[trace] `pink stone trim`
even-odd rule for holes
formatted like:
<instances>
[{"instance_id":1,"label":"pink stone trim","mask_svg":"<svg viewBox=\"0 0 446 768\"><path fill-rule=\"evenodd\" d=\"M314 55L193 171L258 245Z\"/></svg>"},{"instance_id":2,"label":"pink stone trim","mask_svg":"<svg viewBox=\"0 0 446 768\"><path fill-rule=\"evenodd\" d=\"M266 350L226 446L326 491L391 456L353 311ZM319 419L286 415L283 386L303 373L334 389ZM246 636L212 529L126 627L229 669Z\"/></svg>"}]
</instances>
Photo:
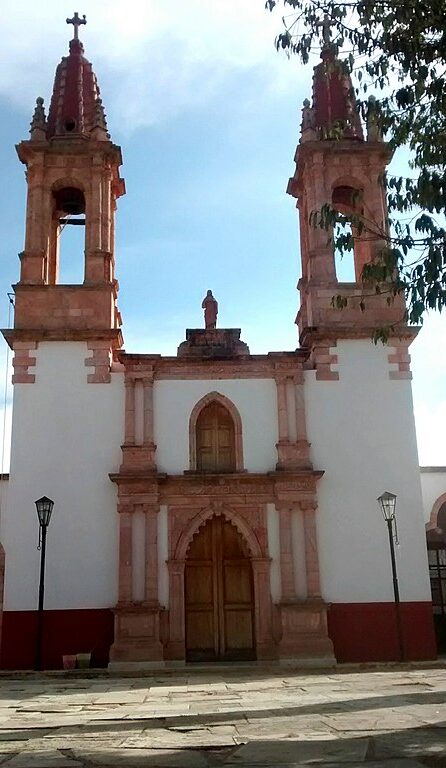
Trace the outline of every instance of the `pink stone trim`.
<instances>
[{"instance_id":1,"label":"pink stone trim","mask_svg":"<svg viewBox=\"0 0 446 768\"><path fill-rule=\"evenodd\" d=\"M135 441L135 379L126 377L125 380L125 445L134 445Z\"/></svg>"},{"instance_id":2,"label":"pink stone trim","mask_svg":"<svg viewBox=\"0 0 446 768\"><path fill-rule=\"evenodd\" d=\"M289 421L288 406L286 386L287 384L287 376L276 376L277 401L278 417L278 422L279 442L287 442L289 437Z\"/></svg>"},{"instance_id":3,"label":"pink stone trim","mask_svg":"<svg viewBox=\"0 0 446 768\"><path fill-rule=\"evenodd\" d=\"M410 368L410 364L411 358L408 352L408 349L410 342L409 340L392 340L391 343L393 351L388 354L388 362L392 365L396 365L396 370L394 369L389 371L389 378L392 380L408 380L412 379L412 374Z\"/></svg>"},{"instance_id":4,"label":"pink stone trim","mask_svg":"<svg viewBox=\"0 0 446 768\"><path fill-rule=\"evenodd\" d=\"M182 533L177 543L173 560L185 560L190 545L194 537L198 532L207 522L211 518L215 515L223 514L224 517L235 526L246 542L252 556L259 558L264 556L259 542L257 536L242 517L229 507L225 506L217 502L208 507L203 509L196 515L192 519Z\"/></svg>"},{"instance_id":5,"label":"pink stone trim","mask_svg":"<svg viewBox=\"0 0 446 768\"><path fill-rule=\"evenodd\" d=\"M207 394L196 403L191 413L189 423L189 428L190 470L197 470L196 426L199 415L203 409L212 402L218 402L227 409L232 418L234 426L236 471L243 471L244 467L243 452L242 425L241 417L234 403L225 396L215 391Z\"/></svg>"},{"instance_id":6,"label":"pink stone trim","mask_svg":"<svg viewBox=\"0 0 446 768\"><path fill-rule=\"evenodd\" d=\"M89 341L87 347L93 354L85 359L85 366L94 368L94 373L87 374L87 383L110 383L111 379L112 350L108 341Z\"/></svg>"},{"instance_id":7,"label":"pink stone trim","mask_svg":"<svg viewBox=\"0 0 446 768\"><path fill-rule=\"evenodd\" d=\"M316 371L316 379L319 381L339 381L339 372L333 370L331 366L338 364L338 356L331 353L331 348L336 346L336 342L321 343L314 346L312 350L311 359L313 366Z\"/></svg>"},{"instance_id":8,"label":"pink stone trim","mask_svg":"<svg viewBox=\"0 0 446 768\"><path fill-rule=\"evenodd\" d=\"M12 363L14 370L12 381L13 384L27 384L35 382L35 374L29 372L29 368L36 367L36 357L30 354L32 350L36 350L38 345L37 342L18 342L17 340L14 344L14 357Z\"/></svg>"},{"instance_id":9,"label":"pink stone trim","mask_svg":"<svg viewBox=\"0 0 446 768\"><path fill-rule=\"evenodd\" d=\"M119 581L118 588L119 592L118 599L118 604L130 604L132 600L132 516L127 509L124 512L121 508L119 518Z\"/></svg>"},{"instance_id":10,"label":"pink stone trim","mask_svg":"<svg viewBox=\"0 0 446 768\"><path fill-rule=\"evenodd\" d=\"M146 520L145 563L145 600L150 604L158 604L158 518L159 506L142 505Z\"/></svg>"},{"instance_id":11,"label":"pink stone trim","mask_svg":"<svg viewBox=\"0 0 446 768\"><path fill-rule=\"evenodd\" d=\"M294 567L292 546L291 523L291 517L292 509L288 506L282 506L278 507L279 517L280 555L281 584L282 586L281 601L296 600L296 595L294 577Z\"/></svg>"},{"instance_id":12,"label":"pink stone trim","mask_svg":"<svg viewBox=\"0 0 446 768\"><path fill-rule=\"evenodd\" d=\"M309 504L301 504L303 512L304 518L305 555L306 563L307 591L309 598L321 598L320 576L317 534L315 514L316 510L316 506Z\"/></svg>"},{"instance_id":13,"label":"pink stone trim","mask_svg":"<svg viewBox=\"0 0 446 768\"><path fill-rule=\"evenodd\" d=\"M426 525L426 531L432 530L437 528L438 513L444 504L446 504L446 492L441 495L441 496L437 498L432 508L429 521Z\"/></svg>"}]
</instances>

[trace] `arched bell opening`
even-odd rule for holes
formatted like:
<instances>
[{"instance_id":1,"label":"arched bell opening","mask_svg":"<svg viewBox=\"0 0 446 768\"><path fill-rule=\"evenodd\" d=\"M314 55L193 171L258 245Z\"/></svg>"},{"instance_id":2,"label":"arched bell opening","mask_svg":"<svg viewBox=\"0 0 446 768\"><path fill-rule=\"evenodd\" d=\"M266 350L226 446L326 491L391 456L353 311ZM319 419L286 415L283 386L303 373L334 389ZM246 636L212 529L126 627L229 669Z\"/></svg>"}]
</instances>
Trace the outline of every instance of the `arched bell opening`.
<instances>
[{"instance_id":1,"label":"arched bell opening","mask_svg":"<svg viewBox=\"0 0 446 768\"><path fill-rule=\"evenodd\" d=\"M49 246L47 283L52 284L79 284L84 281L85 271L86 202L83 191L78 187L68 186L56 186L52 191L52 221Z\"/></svg>"},{"instance_id":2,"label":"arched bell opening","mask_svg":"<svg viewBox=\"0 0 446 768\"><path fill-rule=\"evenodd\" d=\"M332 237L334 249L336 276L339 282L361 282L362 267L370 260L370 239L372 235L364 229L360 232L355 224L355 219L363 218L363 190L345 185L335 186L332 193L332 207L341 214L342 220L337 223L333 229ZM341 250L336 247L336 242L339 236L347 236L350 240L351 247Z\"/></svg>"},{"instance_id":3,"label":"arched bell opening","mask_svg":"<svg viewBox=\"0 0 446 768\"><path fill-rule=\"evenodd\" d=\"M185 636L186 661L229 661L252 660L256 658L255 645L255 608L253 568L249 549L240 532L224 515L212 516L198 530L190 543L186 556L184 574Z\"/></svg>"}]
</instances>

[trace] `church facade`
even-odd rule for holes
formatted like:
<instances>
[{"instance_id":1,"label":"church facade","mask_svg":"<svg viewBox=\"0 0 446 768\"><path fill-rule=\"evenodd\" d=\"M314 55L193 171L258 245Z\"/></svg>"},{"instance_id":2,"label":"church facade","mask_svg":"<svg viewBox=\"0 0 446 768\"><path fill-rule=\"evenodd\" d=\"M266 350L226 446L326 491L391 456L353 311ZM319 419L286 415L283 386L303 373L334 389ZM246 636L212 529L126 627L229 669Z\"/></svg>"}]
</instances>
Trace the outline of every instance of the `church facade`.
<instances>
[{"instance_id":1,"label":"church facade","mask_svg":"<svg viewBox=\"0 0 446 768\"><path fill-rule=\"evenodd\" d=\"M356 283L339 283L328 233L309 224L311 212L330 202L342 212L356 210L385 228L385 194L380 180L391 155L372 124L366 136L352 106L351 85L337 65L336 51L326 44L314 73L312 104L305 102L295 172L287 187L299 208L302 272L300 280L299 347L294 351L252 356L238 329L219 328L212 295L205 297L206 328L188 329L175 357L127 352L123 347L114 243L115 211L126 186L120 175L121 151L109 137L95 73L87 60L75 26L75 37L58 67L48 114L38 98L29 139L18 144L18 156L26 167L28 188L25 242L15 294L15 327L2 333L14 352L14 397L10 480L0 532L4 561L1 664L5 668L33 667L39 558L36 548L35 498L46 495L55 501L47 559L43 649L45 667L61 667L63 655L91 652L93 663L129 667L169 663L253 660L308 664L398 659L399 649L387 533L375 499L386 489L398 495L400 611L405 659L428 659L436 656L411 390L408 348L416 333L402 322L403 307L398 299L389 305L384 294L372 296L362 308L361 268L382 244L370 230L355 236ZM59 230L74 218L85 227L85 275L80 285L64 285L58 280ZM385 324L395 328L387 345L372 343L373 330ZM332 123L343 124L342 138L329 138ZM348 300L343 310L331 304L334 294Z\"/></svg>"}]
</instances>

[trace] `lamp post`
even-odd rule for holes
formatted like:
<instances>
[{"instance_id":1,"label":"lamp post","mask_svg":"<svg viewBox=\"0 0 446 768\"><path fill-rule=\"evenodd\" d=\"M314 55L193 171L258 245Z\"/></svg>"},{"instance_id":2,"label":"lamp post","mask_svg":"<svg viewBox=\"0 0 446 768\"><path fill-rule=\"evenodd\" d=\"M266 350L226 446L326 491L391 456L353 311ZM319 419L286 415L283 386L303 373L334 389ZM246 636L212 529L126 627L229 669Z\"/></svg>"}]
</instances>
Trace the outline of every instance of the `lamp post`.
<instances>
[{"instance_id":1,"label":"lamp post","mask_svg":"<svg viewBox=\"0 0 446 768\"><path fill-rule=\"evenodd\" d=\"M395 494L385 491L377 500L387 526L388 532L391 560L394 596L396 621L398 643L400 660L403 661L405 658L403 638L400 609L400 599L394 545L395 539L393 527L395 522L395 513L397 496Z\"/></svg>"},{"instance_id":2,"label":"lamp post","mask_svg":"<svg viewBox=\"0 0 446 768\"><path fill-rule=\"evenodd\" d=\"M54 504L52 500L45 496L35 501L39 523L39 543L38 548L41 552L40 565L39 594L38 605L37 628L36 650L35 669L42 670L42 648L43 626L44 588L45 565L46 549L46 541L47 529L49 525Z\"/></svg>"}]
</instances>

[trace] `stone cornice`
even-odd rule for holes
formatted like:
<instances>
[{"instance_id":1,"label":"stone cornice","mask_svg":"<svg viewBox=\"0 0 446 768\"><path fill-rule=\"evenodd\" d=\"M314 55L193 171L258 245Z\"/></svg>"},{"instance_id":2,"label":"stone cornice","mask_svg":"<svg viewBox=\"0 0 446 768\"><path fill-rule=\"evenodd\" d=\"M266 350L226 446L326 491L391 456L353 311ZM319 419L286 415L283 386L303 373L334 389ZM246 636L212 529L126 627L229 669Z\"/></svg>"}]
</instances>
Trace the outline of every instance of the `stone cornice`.
<instances>
[{"instance_id":1,"label":"stone cornice","mask_svg":"<svg viewBox=\"0 0 446 768\"><path fill-rule=\"evenodd\" d=\"M101 340L110 342L110 346L114 348L122 346L123 338L121 329L90 330L86 329L1 329L1 332L10 347L13 348L14 342L21 341L19 342L32 341L36 342L55 341L72 341L76 342Z\"/></svg>"},{"instance_id":2,"label":"stone cornice","mask_svg":"<svg viewBox=\"0 0 446 768\"><path fill-rule=\"evenodd\" d=\"M142 376L147 372L153 373L155 379L195 379L274 378L278 375L287 375L292 376L303 369L308 353L307 349L300 349L293 352L284 352L270 353L266 355L248 355L241 360L236 358L218 360L214 359L191 360L186 358L170 357L163 357L159 355L130 354L122 350L118 353L117 358L125 367L127 373L137 376Z\"/></svg>"},{"instance_id":3,"label":"stone cornice","mask_svg":"<svg viewBox=\"0 0 446 768\"><path fill-rule=\"evenodd\" d=\"M297 504L302 503L305 508L309 504L315 504L316 484L323 475L323 471L306 470L308 471L281 471L265 473L233 473L229 474L187 473L180 475L169 475L161 473L135 472L113 473L109 475L110 479L119 486L119 497L131 506L132 500L140 504L142 499L149 499L153 502L174 504L197 503L198 498L204 500L211 498L223 497L235 503L247 503L250 499L255 503L284 503Z\"/></svg>"}]
</instances>

